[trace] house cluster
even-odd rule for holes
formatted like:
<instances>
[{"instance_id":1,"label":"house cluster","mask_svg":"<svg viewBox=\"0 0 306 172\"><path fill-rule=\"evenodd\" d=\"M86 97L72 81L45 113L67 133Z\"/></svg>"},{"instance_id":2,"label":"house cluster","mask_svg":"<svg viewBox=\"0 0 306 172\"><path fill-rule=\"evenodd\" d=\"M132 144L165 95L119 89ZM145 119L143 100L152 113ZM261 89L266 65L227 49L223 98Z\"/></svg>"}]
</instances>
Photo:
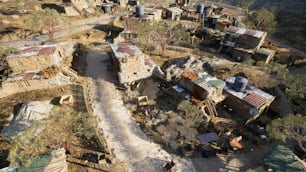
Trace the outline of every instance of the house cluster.
<instances>
[{"instance_id":1,"label":"house cluster","mask_svg":"<svg viewBox=\"0 0 306 172\"><path fill-rule=\"evenodd\" d=\"M66 41L68 42L63 42L54 44L20 47L13 53L7 56L6 60L12 72L10 73L5 81L3 81L1 91L1 98L18 92L18 90L32 90L46 88L53 86L73 83L78 77L77 73L70 68L74 53L79 50L79 45L70 41Z\"/></svg>"},{"instance_id":2,"label":"house cluster","mask_svg":"<svg viewBox=\"0 0 306 172\"><path fill-rule=\"evenodd\" d=\"M224 81L214 77L205 72L182 70L181 78L178 85L174 88L181 93L187 98L193 97L202 101L208 100L212 101L215 105L221 102L229 107L237 113L241 115L241 119L246 123L253 121L269 108L275 97L249 84L246 78L240 77L231 77ZM184 0L182 1L177 1L176 5L172 5L168 8L162 9L145 8L144 6L135 6L135 13L123 16L122 18L125 22L125 27L123 32L114 40L115 44L111 44L112 54L112 60L118 73L119 82L124 85L128 85L137 81L151 76L156 66L149 57L144 55L134 44L125 42L134 42L137 38L139 27L139 23L149 21L157 22L163 19L176 20L180 20L183 13L192 11L189 7L189 1ZM204 24L204 27L219 29L225 32L225 37L221 40L219 52L230 54L236 60L242 60L253 57L257 60L263 60L267 63L272 60L275 51L261 48L265 40L267 32L237 27L222 14L223 7L213 4L198 4L193 11Z\"/></svg>"},{"instance_id":3,"label":"house cluster","mask_svg":"<svg viewBox=\"0 0 306 172\"><path fill-rule=\"evenodd\" d=\"M246 124L253 121L269 108L275 97L264 91L249 84L247 79L239 76L229 78L224 81L210 75L206 72L203 72L191 70L185 70L181 75L181 79L178 81L179 85L176 85L175 89L189 99L191 96L200 101L204 101L208 100L213 102L214 105L221 103L225 104L241 117L241 118ZM112 61L117 72L120 84L127 85L125 86L131 85L137 81L147 78L153 75L154 70L156 70L156 64L146 55L141 52L136 46L131 43L118 43L116 44L111 44L112 54Z\"/></svg>"},{"instance_id":4,"label":"house cluster","mask_svg":"<svg viewBox=\"0 0 306 172\"><path fill-rule=\"evenodd\" d=\"M189 92L195 98L201 101L212 100L214 104L222 103L239 115L241 120L247 124L253 121L257 118L264 112L268 109L272 102L274 101L275 97L268 93L249 84L247 79L243 77L230 77L224 81L212 76L205 72L186 71L182 74L182 78L180 79L179 84Z\"/></svg>"},{"instance_id":5,"label":"house cluster","mask_svg":"<svg viewBox=\"0 0 306 172\"><path fill-rule=\"evenodd\" d=\"M236 27L235 26L231 26L225 29L225 36L221 42L220 43L220 47L219 51L224 53L228 53L232 56L234 60L241 61L252 58L259 61L265 61L265 63L269 63L272 59L276 51L263 48L261 48L267 36L267 32L249 29Z\"/></svg>"},{"instance_id":6,"label":"house cluster","mask_svg":"<svg viewBox=\"0 0 306 172\"><path fill-rule=\"evenodd\" d=\"M64 0L64 9L65 13L69 16L77 16L88 13L90 14L95 12L95 8L101 8L106 13L108 13L114 10L115 6L118 5L124 7L128 6L129 0Z\"/></svg>"}]
</instances>

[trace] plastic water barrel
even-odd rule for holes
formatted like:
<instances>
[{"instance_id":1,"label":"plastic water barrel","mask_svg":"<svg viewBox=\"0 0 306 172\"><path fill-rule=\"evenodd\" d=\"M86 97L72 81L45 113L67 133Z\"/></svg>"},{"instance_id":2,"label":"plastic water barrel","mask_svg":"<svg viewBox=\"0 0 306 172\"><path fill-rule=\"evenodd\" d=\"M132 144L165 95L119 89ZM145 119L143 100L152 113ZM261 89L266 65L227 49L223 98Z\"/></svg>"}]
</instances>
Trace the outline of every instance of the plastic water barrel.
<instances>
[{"instance_id":1,"label":"plastic water barrel","mask_svg":"<svg viewBox=\"0 0 306 172\"><path fill-rule=\"evenodd\" d=\"M248 84L248 80L246 78L242 77L239 77L239 76L235 78L234 90L240 92L244 92Z\"/></svg>"},{"instance_id":2,"label":"plastic water barrel","mask_svg":"<svg viewBox=\"0 0 306 172\"><path fill-rule=\"evenodd\" d=\"M140 17L144 16L144 7L140 5L139 5L137 6L136 7L136 17Z\"/></svg>"},{"instance_id":3,"label":"plastic water barrel","mask_svg":"<svg viewBox=\"0 0 306 172\"><path fill-rule=\"evenodd\" d=\"M196 13L199 14L203 14L204 12L204 4L198 4L196 7Z\"/></svg>"}]
</instances>

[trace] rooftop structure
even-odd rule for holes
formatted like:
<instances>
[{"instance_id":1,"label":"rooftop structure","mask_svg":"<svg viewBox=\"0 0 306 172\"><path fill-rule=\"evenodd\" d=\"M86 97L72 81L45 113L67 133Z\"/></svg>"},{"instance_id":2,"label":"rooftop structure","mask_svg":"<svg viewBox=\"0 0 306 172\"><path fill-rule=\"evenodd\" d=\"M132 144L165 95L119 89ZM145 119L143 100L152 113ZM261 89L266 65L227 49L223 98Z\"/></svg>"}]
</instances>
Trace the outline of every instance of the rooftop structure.
<instances>
[{"instance_id":1,"label":"rooftop structure","mask_svg":"<svg viewBox=\"0 0 306 172\"><path fill-rule=\"evenodd\" d=\"M244 117L242 118L247 120L247 123L257 118L263 111L268 109L268 108L275 98L275 97L267 93L262 90L250 85L246 79L241 77L231 77L226 80L226 87L224 87L225 92L227 97L225 100L226 104L227 104L232 108L233 108L235 112L239 113L239 114Z\"/></svg>"},{"instance_id":2,"label":"rooftop structure","mask_svg":"<svg viewBox=\"0 0 306 172\"><path fill-rule=\"evenodd\" d=\"M248 59L255 53L255 51L259 49L263 43L267 35L267 32L243 28L241 28L233 26L229 26L229 27L224 29L226 34L224 38L220 43L221 47L220 46L220 51L227 52L231 53L233 57L237 60L240 60L236 58Z\"/></svg>"},{"instance_id":3,"label":"rooftop structure","mask_svg":"<svg viewBox=\"0 0 306 172\"><path fill-rule=\"evenodd\" d=\"M183 10L177 7L169 7L168 9L167 7L166 14L168 19L175 20L180 20L180 18L183 12Z\"/></svg>"},{"instance_id":4,"label":"rooftop structure","mask_svg":"<svg viewBox=\"0 0 306 172\"><path fill-rule=\"evenodd\" d=\"M181 78L180 84L193 94L194 97L202 100L209 99L213 100L216 104L217 103L223 100L224 96L222 94L223 89L225 86L225 82L214 77L205 72L201 73L189 72L184 72L182 75L182 80Z\"/></svg>"},{"instance_id":5,"label":"rooftop structure","mask_svg":"<svg viewBox=\"0 0 306 172\"><path fill-rule=\"evenodd\" d=\"M30 46L18 48L18 50L12 54L6 57L6 59L9 65L14 73L20 73L28 71L38 70L42 70L47 68L47 67L64 65L69 67L70 66L71 66L72 59L72 55L75 50L75 45L77 45L73 42L62 42L60 43L52 44L48 45Z\"/></svg>"},{"instance_id":6,"label":"rooftop structure","mask_svg":"<svg viewBox=\"0 0 306 172\"><path fill-rule=\"evenodd\" d=\"M143 55L143 54L138 47L130 43L119 43L117 44L112 44L110 45L116 58L126 58L130 56L134 56Z\"/></svg>"},{"instance_id":7,"label":"rooftop structure","mask_svg":"<svg viewBox=\"0 0 306 172\"><path fill-rule=\"evenodd\" d=\"M146 78L152 75L153 70L155 69L156 65L149 57L141 52L138 47L134 45L131 43L120 43L116 44L112 44L110 45L112 50L112 60L115 67L118 73L119 82L122 84L130 84L134 82L135 81Z\"/></svg>"},{"instance_id":8,"label":"rooftop structure","mask_svg":"<svg viewBox=\"0 0 306 172\"><path fill-rule=\"evenodd\" d=\"M259 48L261 49L258 49L252 57L254 59L257 61L263 61L267 64L271 61L272 61L273 58L276 52L275 50L272 50L264 48Z\"/></svg>"}]
</instances>

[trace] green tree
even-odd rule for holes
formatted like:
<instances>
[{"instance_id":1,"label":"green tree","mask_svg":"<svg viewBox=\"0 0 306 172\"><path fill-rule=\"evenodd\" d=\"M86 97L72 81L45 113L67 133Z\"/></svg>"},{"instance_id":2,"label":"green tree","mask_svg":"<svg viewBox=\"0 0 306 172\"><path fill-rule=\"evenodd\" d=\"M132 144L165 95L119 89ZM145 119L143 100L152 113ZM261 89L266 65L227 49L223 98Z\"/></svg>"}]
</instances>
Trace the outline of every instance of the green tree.
<instances>
[{"instance_id":1,"label":"green tree","mask_svg":"<svg viewBox=\"0 0 306 172\"><path fill-rule=\"evenodd\" d=\"M262 30L268 32L268 35L272 36L276 30L277 22L275 18L275 11L274 9L271 11L267 9L263 8L253 13L250 17L249 15L246 22L249 27L259 30Z\"/></svg>"},{"instance_id":2,"label":"green tree","mask_svg":"<svg viewBox=\"0 0 306 172\"><path fill-rule=\"evenodd\" d=\"M269 137L278 140L286 141L288 139L293 139L297 141L300 148L306 153L306 149L303 144L303 142L306 142L306 116L303 116L299 114L297 115L292 115L292 114L283 118L279 118L272 121L272 123L267 126L266 130L268 134Z\"/></svg>"},{"instance_id":3,"label":"green tree","mask_svg":"<svg viewBox=\"0 0 306 172\"><path fill-rule=\"evenodd\" d=\"M202 111L200 110L198 106L194 105L189 101L187 100L183 100L185 101L182 101L178 104L177 109L184 112L185 118L186 120L190 122L193 127L197 128L204 122L204 115Z\"/></svg>"},{"instance_id":4,"label":"green tree","mask_svg":"<svg viewBox=\"0 0 306 172\"><path fill-rule=\"evenodd\" d=\"M40 31L47 30L49 38L49 40L53 40L54 36L54 33L62 27L66 25L69 25L70 27L70 23L69 20L68 20L59 14L56 10L47 8L45 9L36 11L30 14L24 21L26 25L30 27L31 30L36 31Z\"/></svg>"},{"instance_id":5,"label":"green tree","mask_svg":"<svg viewBox=\"0 0 306 172\"><path fill-rule=\"evenodd\" d=\"M290 101L294 111L297 112L304 114L306 114L306 89L305 85L306 81L306 74L301 74L297 75L288 75L285 81L285 92L287 96Z\"/></svg>"},{"instance_id":6,"label":"green tree","mask_svg":"<svg viewBox=\"0 0 306 172\"><path fill-rule=\"evenodd\" d=\"M167 44L176 45L185 45L190 43L191 41L190 37L184 26L173 21L169 21L165 20L157 23L149 22L142 23L139 28L138 33L138 43L142 45L149 45L160 46L162 50L162 55Z\"/></svg>"},{"instance_id":7,"label":"green tree","mask_svg":"<svg viewBox=\"0 0 306 172\"><path fill-rule=\"evenodd\" d=\"M56 149L60 148L64 148L72 154L76 153L73 144L77 144L80 137L84 136L89 139L95 135L96 121L94 118L87 113L82 113L74 111L72 108L64 108L54 107L50 113L48 119L42 120L44 121L37 122L29 128L24 131L15 138L12 143L8 158L12 166L24 165L26 166L30 165L33 160L39 155L50 151Z\"/></svg>"}]
</instances>

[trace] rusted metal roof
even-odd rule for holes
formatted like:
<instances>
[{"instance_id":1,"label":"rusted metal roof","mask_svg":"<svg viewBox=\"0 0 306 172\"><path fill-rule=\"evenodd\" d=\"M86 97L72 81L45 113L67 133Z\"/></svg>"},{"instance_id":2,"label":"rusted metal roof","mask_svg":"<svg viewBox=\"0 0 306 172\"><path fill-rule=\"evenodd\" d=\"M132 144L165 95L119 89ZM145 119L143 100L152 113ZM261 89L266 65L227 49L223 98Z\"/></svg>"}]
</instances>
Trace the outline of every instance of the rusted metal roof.
<instances>
[{"instance_id":1,"label":"rusted metal roof","mask_svg":"<svg viewBox=\"0 0 306 172\"><path fill-rule=\"evenodd\" d=\"M249 94L245 97L242 99L251 105L257 108L259 108L267 102L268 100L264 97L255 93L251 93Z\"/></svg>"},{"instance_id":2,"label":"rusted metal roof","mask_svg":"<svg viewBox=\"0 0 306 172\"><path fill-rule=\"evenodd\" d=\"M48 47L40 49L38 55L45 55L54 53L54 52L56 48L54 47Z\"/></svg>"},{"instance_id":3,"label":"rusted metal roof","mask_svg":"<svg viewBox=\"0 0 306 172\"><path fill-rule=\"evenodd\" d=\"M24 54L29 53L35 51L37 51L41 48L37 47L28 47L30 48L26 48L16 53L17 54Z\"/></svg>"},{"instance_id":4,"label":"rusted metal roof","mask_svg":"<svg viewBox=\"0 0 306 172\"><path fill-rule=\"evenodd\" d=\"M192 71L187 71L183 72L182 76L190 80L195 80L199 78L197 77L199 77L197 73Z\"/></svg>"},{"instance_id":5,"label":"rusted metal roof","mask_svg":"<svg viewBox=\"0 0 306 172\"><path fill-rule=\"evenodd\" d=\"M138 47L131 43L120 43L116 44L112 44L110 45L117 59L118 58L124 58L130 56L138 55L143 54L139 49Z\"/></svg>"},{"instance_id":6,"label":"rusted metal roof","mask_svg":"<svg viewBox=\"0 0 306 172\"><path fill-rule=\"evenodd\" d=\"M267 93L262 90L255 87L249 84L247 86L245 92L243 92L235 91L232 87L232 86L235 82L235 77L231 77L225 80L227 85L224 89L226 92L240 99L257 108L260 107L269 101L273 101L275 97Z\"/></svg>"},{"instance_id":7,"label":"rusted metal roof","mask_svg":"<svg viewBox=\"0 0 306 172\"><path fill-rule=\"evenodd\" d=\"M55 50L57 46L57 44L52 44L50 45L43 45L37 46L23 47L19 48L19 50L17 52L10 55L6 58L23 57L27 57L41 55L48 55L54 53Z\"/></svg>"}]
</instances>

